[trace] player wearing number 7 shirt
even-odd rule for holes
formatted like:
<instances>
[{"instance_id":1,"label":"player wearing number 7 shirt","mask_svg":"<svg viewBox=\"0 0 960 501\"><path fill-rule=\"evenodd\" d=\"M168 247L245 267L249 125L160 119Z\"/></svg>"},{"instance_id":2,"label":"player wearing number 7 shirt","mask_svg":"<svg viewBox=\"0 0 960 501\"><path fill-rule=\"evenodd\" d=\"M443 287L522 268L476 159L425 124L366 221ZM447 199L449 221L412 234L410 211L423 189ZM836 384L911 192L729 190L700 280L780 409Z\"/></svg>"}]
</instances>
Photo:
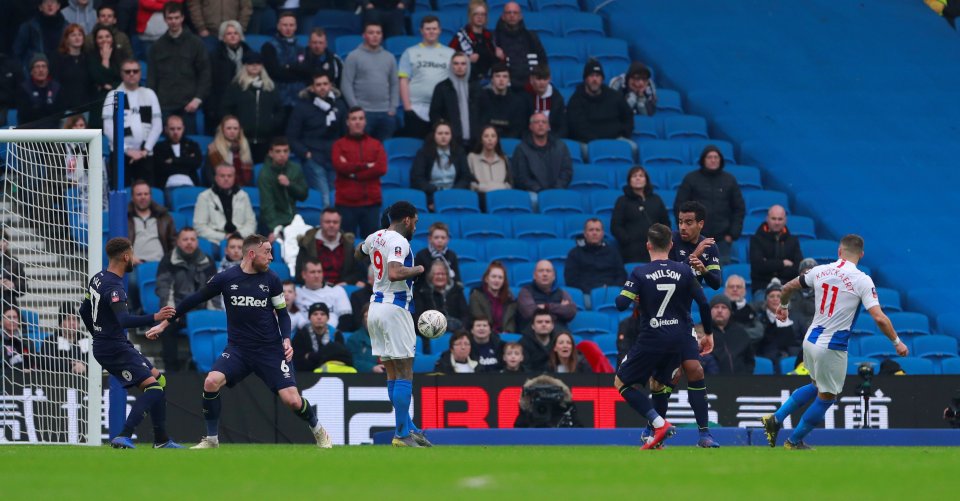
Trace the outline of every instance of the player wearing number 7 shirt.
<instances>
[{"instance_id":1,"label":"player wearing number 7 shirt","mask_svg":"<svg viewBox=\"0 0 960 501\"><path fill-rule=\"evenodd\" d=\"M412 289L413 279L424 271L424 267L414 263L409 241L415 231L418 218L416 207L402 200L387 208L381 221L382 229L368 236L356 251L358 260L364 254L368 255L375 269L373 292L368 313L367 327L371 340L372 354L381 358L387 373L387 386L388 396L394 407L396 427L392 444L396 447L431 447L430 443L423 434L414 424L409 413L412 391L413 364L416 342L415 328L412 316Z\"/></svg>"},{"instance_id":2,"label":"player wearing number 7 shirt","mask_svg":"<svg viewBox=\"0 0 960 501\"><path fill-rule=\"evenodd\" d=\"M227 345L204 380L202 407L207 433L193 449L217 448L219 444L218 428L221 409L220 390L225 385L232 387L251 373L255 374L301 419L309 425L318 446L322 448L332 448L330 437L318 421L314 407L299 393L293 373L288 365L293 356L290 337L291 320L287 311L281 282L277 274L268 268L272 258L272 246L266 237L254 234L246 237L242 245L243 258L240 264L211 277L204 287L183 299L176 307L175 319L217 295L223 295L227 320ZM155 339L169 324L166 320L146 333L148 338Z\"/></svg>"},{"instance_id":3,"label":"player wearing number 7 shirt","mask_svg":"<svg viewBox=\"0 0 960 501\"><path fill-rule=\"evenodd\" d=\"M778 433L785 419L799 408L813 401L784 445L788 449L811 449L803 440L810 431L820 423L842 389L846 374L848 341L861 304L868 312L882 333L890 339L898 355L907 357L909 350L900 340L890 320L882 311L872 279L856 267L864 254L864 240L860 236L851 234L842 238L838 251L839 259L832 263L815 267L787 283L783 289L777 316L781 321L787 320L790 297L801 288L813 288L815 295L816 312L803 342L804 362L813 382L794 391L788 400L775 413L761 418L769 444L775 448Z\"/></svg>"}]
</instances>

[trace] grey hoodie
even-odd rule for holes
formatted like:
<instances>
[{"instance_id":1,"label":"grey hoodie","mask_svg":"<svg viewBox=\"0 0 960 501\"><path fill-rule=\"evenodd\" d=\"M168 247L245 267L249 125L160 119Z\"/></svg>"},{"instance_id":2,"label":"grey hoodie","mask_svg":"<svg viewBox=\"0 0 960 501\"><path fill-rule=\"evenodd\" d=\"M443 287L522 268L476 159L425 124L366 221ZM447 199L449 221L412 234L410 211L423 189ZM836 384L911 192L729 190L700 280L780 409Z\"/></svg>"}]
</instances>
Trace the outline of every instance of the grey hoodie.
<instances>
[{"instance_id":1,"label":"grey hoodie","mask_svg":"<svg viewBox=\"0 0 960 501\"><path fill-rule=\"evenodd\" d=\"M80 6L77 0L69 0L69 5L62 9L61 13L68 23L75 23L80 25L83 29L85 33L90 33L97 22L97 14L93 0L89 0L85 6Z\"/></svg>"},{"instance_id":2,"label":"grey hoodie","mask_svg":"<svg viewBox=\"0 0 960 501\"><path fill-rule=\"evenodd\" d=\"M341 91L349 106L359 106L368 112L387 112L396 110L399 103L399 85L396 60L392 54L380 47L373 51L364 45L360 45L348 55L344 64L341 82Z\"/></svg>"}]
</instances>

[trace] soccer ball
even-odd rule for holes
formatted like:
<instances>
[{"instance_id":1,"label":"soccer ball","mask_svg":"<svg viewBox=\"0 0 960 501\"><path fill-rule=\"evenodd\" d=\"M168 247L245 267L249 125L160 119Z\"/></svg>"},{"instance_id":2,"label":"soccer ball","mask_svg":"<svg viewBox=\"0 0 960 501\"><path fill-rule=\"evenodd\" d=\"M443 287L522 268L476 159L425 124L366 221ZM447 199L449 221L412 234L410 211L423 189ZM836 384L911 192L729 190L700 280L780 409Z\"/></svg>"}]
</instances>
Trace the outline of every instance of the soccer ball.
<instances>
[{"instance_id":1,"label":"soccer ball","mask_svg":"<svg viewBox=\"0 0 960 501\"><path fill-rule=\"evenodd\" d=\"M445 333L447 326L447 322L444 314L436 310L427 310L420 315L417 326L419 331L424 337L432 339L440 336Z\"/></svg>"}]
</instances>

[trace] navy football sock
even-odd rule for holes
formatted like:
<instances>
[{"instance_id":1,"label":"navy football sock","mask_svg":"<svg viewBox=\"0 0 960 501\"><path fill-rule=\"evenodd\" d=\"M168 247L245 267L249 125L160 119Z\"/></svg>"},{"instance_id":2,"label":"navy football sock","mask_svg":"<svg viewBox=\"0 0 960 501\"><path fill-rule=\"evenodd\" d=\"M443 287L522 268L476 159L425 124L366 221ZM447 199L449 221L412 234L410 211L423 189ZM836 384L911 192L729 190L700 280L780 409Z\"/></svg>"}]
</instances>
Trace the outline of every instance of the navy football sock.
<instances>
[{"instance_id":1,"label":"navy football sock","mask_svg":"<svg viewBox=\"0 0 960 501\"><path fill-rule=\"evenodd\" d=\"M221 411L222 403L220 399L220 392L205 392L203 393L202 412L203 412L207 431L207 436L218 436L219 419Z\"/></svg>"},{"instance_id":2,"label":"navy football sock","mask_svg":"<svg viewBox=\"0 0 960 501\"><path fill-rule=\"evenodd\" d=\"M412 393L412 383L410 380L396 379L394 387L394 401L396 432L396 436L401 437L405 437L409 435L410 428L409 425L410 422L409 409Z\"/></svg>"},{"instance_id":3,"label":"navy football sock","mask_svg":"<svg viewBox=\"0 0 960 501\"><path fill-rule=\"evenodd\" d=\"M149 412L155 402L163 398L163 390L158 383L155 382L144 389L142 394L138 396L125 422L123 430L119 436L132 437L136 427L142 422L147 412Z\"/></svg>"},{"instance_id":4,"label":"navy football sock","mask_svg":"<svg viewBox=\"0 0 960 501\"><path fill-rule=\"evenodd\" d=\"M161 396L154 403L150 409L150 414L154 432L154 443L161 444L168 442L170 439L166 430L166 407L165 392L161 387L158 392Z\"/></svg>"},{"instance_id":5,"label":"navy football sock","mask_svg":"<svg viewBox=\"0 0 960 501\"><path fill-rule=\"evenodd\" d=\"M652 394L653 407L660 416L666 419L667 415L670 395L672 391L670 387L664 387L663 389Z\"/></svg>"},{"instance_id":6,"label":"navy football sock","mask_svg":"<svg viewBox=\"0 0 960 501\"><path fill-rule=\"evenodd\" d=\"M647 390L643 390L624 385L619 391L629 405L640 414L648 419L651 424L657 419L661 417L653 408Z\"/></svg>"},{"instance_id":7,"label":"navy football sock","mask_svg":"<svg viewBox=\"0 0 960 501\"><path fill-rule=\"evenodd\" d=\"M817 395L817 390L815 384L811 383L794 391L788 399L775 413L776 421L781 424L794 412L814 399Z\"/></svg>"},{"instance_id":8,"label":"navy football sock","mask_svg":"<svg viewBox=\"0 0 960 501\"><path fill-rule=\"evenodd\" d=\"M698 428L702 433L709 430L708 408L706 394L705 380L688 381L688 397L689 403L694 413Z\"/></svg>"},{"instance_id":9,"label":"navy football sock","mask_svg":"<svg viewBox=\"0 0 960 501\"><path fill-rule=\"evenodd\" d=\"M296 413L298 417L308 423L311 428L315 428L319 422L315 411L312 405L309 404L308 400L301 395L301 401L302 399L301 408Z\"/></svg>"}]
</instances>

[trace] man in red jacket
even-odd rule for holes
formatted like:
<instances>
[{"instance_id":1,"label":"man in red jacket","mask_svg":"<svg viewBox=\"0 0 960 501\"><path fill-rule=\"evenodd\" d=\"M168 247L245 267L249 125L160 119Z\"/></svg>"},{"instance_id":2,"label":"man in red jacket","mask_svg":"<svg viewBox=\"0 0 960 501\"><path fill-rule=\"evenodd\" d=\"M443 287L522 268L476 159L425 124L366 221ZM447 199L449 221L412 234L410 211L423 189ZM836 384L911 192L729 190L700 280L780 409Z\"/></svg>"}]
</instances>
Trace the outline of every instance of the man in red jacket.
<instances>
[{"instance_id":1,"label":"man in red jacket","mask_svg":"<svg viewBox=\"0 0 960 501\"><path fill-rule=\"evenodd\" d=\"M335 187L335 204L342 217L342 232L354 232L364 238L378 229L380 216L379 212L382 200L380 178L387 173L387 161L385 151L382 144L374 138L365 134L366 120L364 110L359 107L354 107L349 110L347 120L347 135L336 141L333 146L332 161L336 172Z\"/></svg>"}]
</instances>

